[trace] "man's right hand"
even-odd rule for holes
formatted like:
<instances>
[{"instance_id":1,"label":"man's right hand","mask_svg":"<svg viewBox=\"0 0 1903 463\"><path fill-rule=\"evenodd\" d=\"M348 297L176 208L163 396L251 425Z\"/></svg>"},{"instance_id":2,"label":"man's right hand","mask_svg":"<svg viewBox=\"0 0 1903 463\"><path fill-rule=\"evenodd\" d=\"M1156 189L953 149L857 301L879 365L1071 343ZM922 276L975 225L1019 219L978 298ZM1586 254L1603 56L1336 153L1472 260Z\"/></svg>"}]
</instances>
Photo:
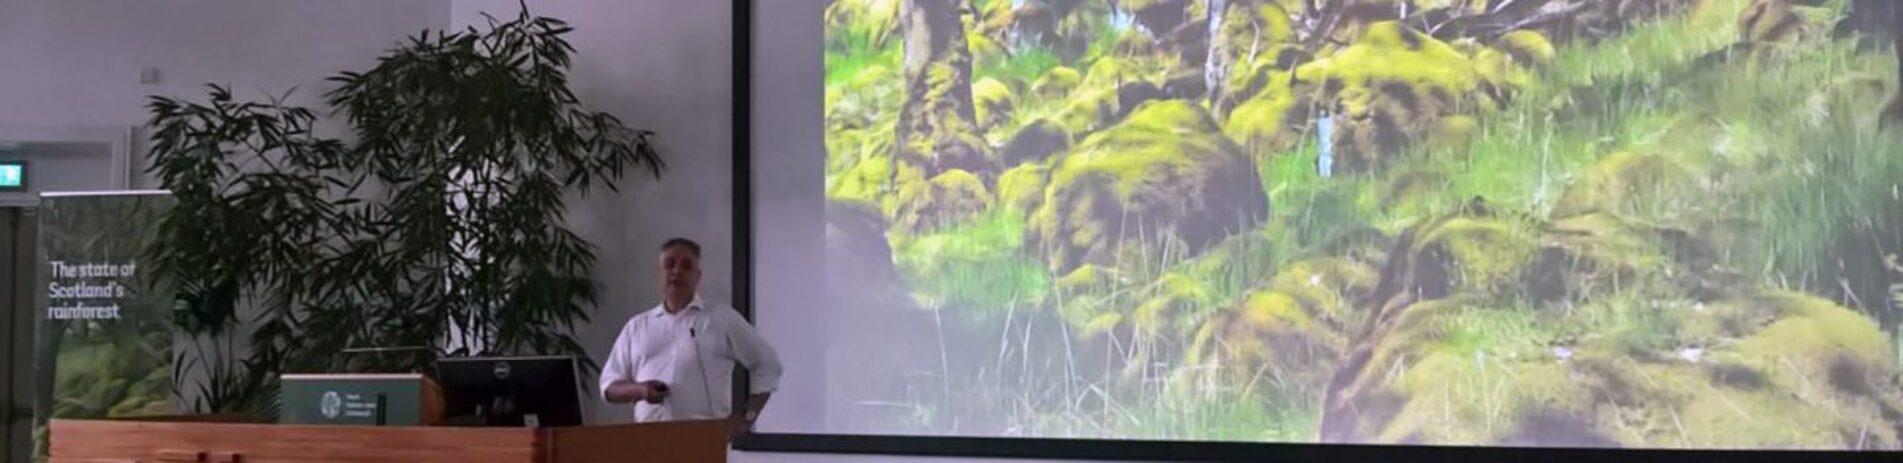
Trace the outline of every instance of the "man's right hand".
<instances>
[{"instance_id":1,"label":"man's right hand","mask_svg":"<svg viewBox=\"0 0 1903 463\"><path fill-rule=\"evenodd\" d=\"M669 387L664 383L657 380L652 380L636 382L623 380L610 385L607 396L610 401L616 403L647 402L651 404L661 404L669 393Z\"/></svg>"},{"instance_id":2,"label":"man's right hand","mask_svg":"<svg viewBox=\"0 0 1903 463\"><path fill-rule=\"evenodd\" d=\"M668 396L670 391L668 385L658 380L649 380L640 383L645 389L642 399L651 404L660 404Z\"/></svg>"}]
</instances>

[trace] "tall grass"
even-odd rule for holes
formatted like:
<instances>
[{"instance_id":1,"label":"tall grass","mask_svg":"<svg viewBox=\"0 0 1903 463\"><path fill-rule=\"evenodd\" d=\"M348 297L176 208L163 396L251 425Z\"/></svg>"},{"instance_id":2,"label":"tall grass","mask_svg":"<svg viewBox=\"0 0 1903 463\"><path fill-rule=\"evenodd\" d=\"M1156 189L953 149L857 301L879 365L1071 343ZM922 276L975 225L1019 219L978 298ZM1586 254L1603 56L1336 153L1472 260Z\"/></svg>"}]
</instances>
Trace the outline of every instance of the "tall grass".
<instances>
[{"instance_id":1,"label":"tall grass","mask_svg":"<svg viewBox=\"0 0 1903 463\"><path fill-rule=\"evenodd\" d=\"M915 293L930 304L977 312L1002 312L1017 306L1035 306L1042 303L1051 282L1042 265L1021 252L1024 223L1016 215L994 210L966 223L913 236L895 236L893 240L894 257L902 273L907 276Z\"/></svg>"},{"instance_id":2,"label":"tall grass","mask_svg":"<svg viewBox=\"0 0 1903 463\"><path fill-rule=\"evenodd\" d=\"M1006 82L1018 82L1028 85L1049 70L1062 64L1058 56L1045 49L1033 47L1013 48L1008 54L997 56L980 56L973 70L973 81L986 78L993 78Z\"/></svg>"},{"instance_id":3,"label":"tall grass","mask_svg":"<svg viewBox=\"0 0 1903 463\"><path fill-rule=\"evenodd\" d=\"M858 47L828 48L825 53L825 66L824 83L829 89L849 81L863 70L874 65L885 66L897 75L897 66L901 61L903 53L902 46L896 40L881 47Z\"/></svg>"}]
</instances>

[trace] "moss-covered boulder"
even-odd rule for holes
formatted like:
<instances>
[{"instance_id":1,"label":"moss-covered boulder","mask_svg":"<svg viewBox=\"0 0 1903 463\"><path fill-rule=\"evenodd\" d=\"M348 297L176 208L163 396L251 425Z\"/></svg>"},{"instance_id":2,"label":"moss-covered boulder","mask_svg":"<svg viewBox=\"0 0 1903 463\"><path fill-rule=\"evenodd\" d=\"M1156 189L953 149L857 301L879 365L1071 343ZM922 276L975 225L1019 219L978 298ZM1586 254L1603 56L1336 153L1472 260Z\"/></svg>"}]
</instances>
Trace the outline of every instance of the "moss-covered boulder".
<instances>
[{"instance_id":1,"label":"moss-covered boulder","mask_svg":"<svg viewBox=\"0 0 1903 463\"><path fill-rule=\"evenodd\" d=\"M1268 73L1268 82L1249 99L1229 112L1224 127L1225 134L1239 143L1249 152L1258 156L1268 153L1282 152L1299 141L1300 129L1307 124L1305 107L1299 105L1297 92L1292 86L1292 76L1287 73Z\"/></svg>"},{"instance_id":2,"label":"moss-covered boulder","mask_svg":"<svg viewBox=\"0 0 1903 463\"><path fill-rule=\"evenodd\" d=\"M1116 124L1144 102L1163 98L1165 94L1160 87L1149 80L1149 73L1154 64L1107 56L1094 62L1077 86L1064 101L1054 120L1074 135L1088 134Z\"/></svg>"},{"instance_id":3,"label":"moss-covered boulder","mask_svg":"<svg viewBox=\"0 0 1903 463\"><path fill-rule=\"evenodd\" d=\"M1038 119L1021 127L1010 138L1000 150L999 155L1004 165L1017 165L1029 162L1043 162L1068 150L1072 142L1072 134L1059 123L1046 119Z\"/></svg>"},{"instance_id":4,"label":"moss-covered boulder","mask_svg":"<svg viewBox=\"0 0 1903 463\"><path fill-rule=\"evenodd\" d=\"M1082 82L1082 74L1072 67L1058 66L1046 71L1033 82L1030 91L1038 98L1048 100L1062 99Z\"/></svg>"},{"instance_id":5,"label":"moss-covered boulder","mask_svg":"<svg viewBox=\"0 0 1903 463\"><path fill-rule=\"evenodd\" d=\"M1799 294L1767 292L1709 305L1654 300L1584 306L1568 314L1540 313L1457 298L1418 303L1384 330L1372 349L1337 380L1324 422L1323 441L1503 445L1736 448L1838 448L1897 449L1903 426L1903 399L1893 377L1897 370L1883 334L1870 319L1831 302ZM1552 326L1590 325L1592 337L1574 338L1549 332Z\"/></svg>"},{"instance_id":6,"label":"moss-covered boulder","mask_svg":"<svg viewBox=\"0 0 1903 463\"><path fill-rule=\"evenodd\" d=\"M891 158L883 156L870 156L862 159L852 167L840 173L829 175L826 195L830 199L844 201L862 201L876 204L882 201L893 185L894 172Z\"/></svg>"},{"instance_id":7,"label":"moss-covered boulder","mask_svg":"<svg viewBox=\"0 0 1903 463\"><path fill-rule=\"evenodd\" d=\"M997 205L1020 217L1028 215L1035 210L1043 198L1049 173L1044 165L1026 163L1007 170L997 180Z\"/></svg>"},{"instance_id":8,"label":"moss-covered boulder","mask_svg":"<svg viewBox=\"0 0 1903 463\"><path fill-rule=\"evenodd\" d=\"M1594 295L1618 290L1621 285L1638 285L1648 276L1664 275L1679 263L1674 254L1683 254L1687 264L1695 261L1697 252L1690 243L1679 243L1683 236L1669 229L1636 223L1613 214L1593 213L1554 221L1542 227L1542 247L1537 266L1527 277L1525 288L1531 297L1542 300L1582 300ZM1682 270L1695 271L1688 266Z\"/></svg>"},{"instance_id":9,"label":"moss-covered boulder","mask_svg":"<svg viewBox=\"0 0 1903 463\"><path fill-rule=\"evenodd\" d=\"M1530 30L1518 30L1502 35L1498 40L1497 48L1505 52L1521 63L1532 65L1542 64L1551 60L1557 54L1556 49L1544 34Z\"/></svg>"},{"instance_id":10,"label":"moss-covered boulder","mask_svg":"<svg viewBox=\"0 0 1903 463\"><path fill-rule=\"evenodd\" d=\"M1293 263L1279 270L1266 286L1249 292L1238 305L1209 318L1195 334L1185 363L1193 365L1213 366L1222 378L1235 385L1272 384L1276 391L1318 401L1354 327L1360 326L1354 303L1374 288L1376 274L1373 268L1341 258L1324 258Z\"/></svg>"},{"instance_id":11,"label":"moss-covered boulder","mask_svg":"<svg viewBox=\"0 0 1903 463\"><path fill-rule=\"evenodd\" d=\"M1568 186L1551 211L1551 217L1562 218L1597 212L1636 214L1651 212L1635 209L1641 207L1655 207L1660 197L1668 197L1671 189L1694 181L1683 168L1670 159L1654 154L1625 151L1607 155L1589 167Z\"/></svg>"},{"instance_id":12,"label":"moss-covered boulder","mask_svg":"<svg viewBox=\"0 0 1903 463\"><path fill-rule=\"evenodd\" d=\"M1376 305L1403 304L1409 301L1439 298L1458 293L1494 294L1515 289L1541 246L1533 224L1518 220L1470 213L1436 219L1410 229L1394 245L1385 261L1380 287L1372 300Z\"/></svg>"},{"instance_id":13,"label":"moss-covered boulder","mask_svg":"<svg viewBox=\"0 0 1903 463\"><path fill-rule=\"evenodd\" d=\"M1119 125L1088 137L1052 167L1050 186L1028 225L1028 243L1044 254L1052 270L1062 274L1084 263L1114 264L1117 248L1128 245L1146 246L1175 240L1189 256L1238 231L1254 227L1268 212L1267 201L1255 166L1237 145L1222 135L1211 117L1198 106L1181 100L1161 100L1140 107Z\"/></svg>"},{"instance_id":14,"label":"moss-covered boulder","mask_svg":"<svg viewBox=\"0 0 1903 463\"><path fill-rule=\"evenodd\" d=\"M934 177L920 181L914 172L902 170L893 195L888 207L894 225L900 229L914 231L934 229L970 219L989 208L996 201L981 179L970 172L955 169L946 171Z\"/></svg>"},{"instance_id":15,"label":"moss-covered boulder","mask_svg":"<svg viewBox=\"0 0 1903 463\"><path fill-rule=\"evenodd\" d=\"M1463 212L1430 220L1407 230L1391 247L1378 282L1356 314L1364 314L1326 387L1321 428L1322 441L1470 445L1708 447L1899 448L1903 425L1903 391L1889 342L1873 321L1858 312L1812 296L1757 289L1745 279L1718 277L1711 251L1688 233L1597 210L1547 222L1500 214L1477 202ZM1798 416L1797 422L1762 417Z\"/></svg>"},{"instance_id":16,"label":"moss-covered boulder","mask_svg":"<svg viewBox=\"0 0 1903 463\"><path fill-rule=\"evenodd\" d=\"M979 80L972 87L974 108L974 114L980 130L988 131L1007 125L1011 120L1016 107L1017 97L1015 91L1008 85L994 78L987 77Z\"/></svg>"},{"instance_id":17,"label":"moss-covered boulder","mask_svg":"<svg viewBox=\"0 0 1903 463\"><path fill-rule=\"evenodd\" d=\"M1147 81L1131 81L1109 88L1089 86L1080 87L1066 103L1057 117L1057 121L1073 134L1089 134L1111 126L1123 120L1130 112L1144 103L1162 98L1164 94L1161 88Z\"/></svg>"},{"instance_id":18,"label":"moss-covered boulder","mask_svg":"<svg viewBox=\"0 0 1903 463\"><path fill-rule=\"evenodd\" d=\"M1443 115L1458 113L1478 96L1482 80L1473 61L1453 46L1393 21L1375 23L1352 45L1303 65L1296 70L1296 81L1320 90L1335 102L1326 108L1332 112L1337 128L1331 141L1339 168L1352 172L1369 172L1384 166L1422 134L1433 133Z\"/></svg>"}]
</instances>

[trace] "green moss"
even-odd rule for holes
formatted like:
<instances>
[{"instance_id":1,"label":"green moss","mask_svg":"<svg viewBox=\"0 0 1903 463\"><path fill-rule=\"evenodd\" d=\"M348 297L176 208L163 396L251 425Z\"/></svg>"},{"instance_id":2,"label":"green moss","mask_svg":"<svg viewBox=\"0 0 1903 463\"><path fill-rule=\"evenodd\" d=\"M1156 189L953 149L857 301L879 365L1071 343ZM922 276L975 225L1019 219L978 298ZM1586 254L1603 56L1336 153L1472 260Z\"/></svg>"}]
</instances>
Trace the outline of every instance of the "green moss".
<instances>
[{"instance_id":1,"label":"green moss","mask_svg":"<svg viewBox=\"0 0 1903 463\"><path fill-rule=\"evenodd\" d=\"M1106 173L1116 179L1115 190L1118 200L1128 202L1157 176L1169 174L1155 170L1194 168L1197 161L1212 162L1235 161L1221 158L1233 156L1239 151L1227 140L1209 135L1219 133L1218 127L1205 112L1187 102L1174 99L1147 104L1137 109L1117 130L1087 137L1060 166L1053 179L1053 185L1063 185L1075 181L1078 175L1094 172Z\"/></svg>"},{"instance_id":2,"label":"green moss","mask_svg":"<svg viewBox=\"0 0 1903 463\"><path fill-rule=\"evenodd\" d=\"M1270 3L1251 5L1246 2L1229 2L1222 21L1221 30L1217 32L1216 58L1224 73L1221 95L1234 102L1224 104L1229 106L1249 98L1260 84L1253 81L1262 73L1281 71L1275 67L1283 53L1297 49L1298 45L1289 43L1293 36L1290 17L1280 6Z\"/></svg>"},{"instance_id":3,"label":"green moss","mask_svg":"<svg viewBox=\"0 0 1903 463\"><path fill-rule=\"evenodd\" d=\"M999 205L1016 214L1028 214L1036 208L1037 204L1042 198L1048 173L1048 168L1037 164L1025 164L1007 170L998 178L997 197Z\"/></svg>"},{"instance_id":4,"label":"green moss","mask_svg":"<svg viewBox=\"0 0 1903 463\"><path fill-rule=\"evenodd\" d=\"M1439 249L1447 253L1454 274L1458 276L1457 287L1485 294L1508 288L1516 282L1538 247L1537 241L1522 225L1499 220L1458 217L1447 220L1424 232L1412 251L1420 256L1432 249Z\"/></svg>"},{"instance_id":5,"label":"green moss","mask_svg":"<svg viewBox=\"0 0 1903 463\"><path fill-rule=\"evenodd\" d=\"M847 201L863 201L876 203L880 201L893 177L893 167L890 159L885 157L870 157L862 160L850 170L829 179L833 186L827 190L827 199Z\"/></svg>"},{"instance_id":6,"label":"green moss","mask_svg":"<svg viewBox=\"0 0 1903 463\"><path fill-rule=\"evenodd\" d=\"M1085 133L1103 129L1120 109L1118 95L1114 88L1104 89L1091 89L1087 88L1074 92L1071 98L1067 100L1055 119L1063 128L1072 133Z\"/></svg>"},{"instance_id":7,"label":"green moss","mask_svg":"<svg viewBox=\"0 0 1903 463\"><path fill-rule=\"evenodd\" d=\"M1255 8L1256 18L1260 20L1260 33L1263 40L1274 43L1288 42L1294 35L1294 31L1290 14L1282 5L1264 2Z\"/></svg>"},{"instance_id":8,"label":"green moss","mask_svg":"<svg viewBox=\"0 0 1903 463\"><path fill-rule=\"evenodd\" d=\"M1472 54L1476 73L1485 84L1506 94L1513 95L1519 89L1532 85L1535 81L1535 73L1519 62L1506 52L1489 48L1483 48ZM1482 98L1478 100L1480 107L1486 111L1502 109L1494 98Z\"/></svg>"},{"instance_id":9,"label":"green moss","mask_svg":"<svg viewBox=\"0 0 1903 463\"><path fill-rule=\"evenodd\" d=\"M1101 267L1092 265L1085 265L1077 268L1057 280L1057 285L1061 288L1071 291L1086 291L1095 287L1105 284L1107 276Z\"/></svg>"},{"instance_id":10,"label":"green moss","mask_svg":"<svg viewBox=\"0 0 1903 463\"><path fill-rule=\"evenodd\" d=\"M1059 66L1050 69L1036 79L1032 85L1031 92L1044 99L1061 99L1067 95L1081 83L1082 77L1078 71L1069 67Z\"/></svg>"},{"instance_id":11,"label":"green moss","mask_svg":"<svg viewBox=\"0 0 1903 463\"><path fill-rule=\"evenodd\" d=\"M896 229L908 230L920 221L918 214L923 206L929 203L932 193L931 185L925 179L923 169L917 165L906 163L894 163L893 167L892 194L879 201L881 212Z\"/></svg>"},{"instance_id":12,"label":"green moss","mask_svg":"<svg viewBox=\"0 0 1903 463\"><path fill-rule=\"evenodd\" d=\"M1587 389L1580 386L1567 366L1557 361L1524 362L1482 355L1465 355L1454 352L1433 352L1424 354L1404 371L1397 388L1413 400L1407 401L1393 421L1378 435L1381 442L1398 442L1410 437L1442 445L1497 445L1517 432L1527 418L1539 415L1575 416L1589 414L1591 398ZM1578 436L1542 436L1559 439Z\"/></svg>"},{"instance_id":13,"label":"green moss","mask_svg":"<svg viewBox=\"0 0 1903 463\"><path fill-rule=\"evenodd\" d=\"M977 123L982 127L1000 127L1009 122L1016 107L1017 96L1009 86L994 78L985 77L972 84L972 91L975 115Z\"/></svg>"},{"instance_id":14,"label":"green moss","mask_svg":"<svg viewBox=\"0 0 1903 463\"><path fill-rule=\"evenodd\" d=\"M1456 114L1444 117L1440 120L1439 125L1428 138L1432 143L1431 148L1446 151L1456 151L1462 149L1479 135L1479 123L1474 117Z\"/></svg>"},{"instance_id":15,"label":"green moss","mask_svg":"<svg viewBox=\"0 0 1903 463\"><path fill-rule=\"evenodd\" d=\"M1306 121L1290 121L1291 111L1296 105L1296 97L1290 86L1290 76L1286 73L1274 73L1266 85L1251 98L1230 112L1223 127L1224 133L1253 153L1270 153L1284 150L1297 141L1298 135L1294 127Z\"/></svg>"},{"instance_id":16,"label":"green moss","mask_svg":"<svg viewBox=\"0 0 1903 463\"><path fill-rule=\"evenodd\" d=\"M1374 23L1354 44L1298 67L1295 81L1302 87L1316 89L1333 103L1323 109L1333 110L1337 128L1330 141L1337 156L1337 172L1367 173L1379 171L1424 138L1431 138L1438 128L1441 116L1469 113L1498 97L1480 84L1487 81L1477 63L1449 44L1390 21Z\"/></svg>"},{"instance_id":17,"label":"green moss","mask_svg":"<svg viewBox=\"0 0 1903 463\"><path fill-rule=\"evenodd\" d=\"M1122 313L1097 313L1081 326L1079 330L1079 336L1087 338L1102 335L1110 332L1116 328L1122 325L1124 318Z\"/></svg>"},{"instance_id":18,"label":"green moss","mask_svg":"<svg viewBox=\"0 0 1903 463\"><path fill-rule=\"evenodd\" d=\"M1780 315L1778 319L1737 344L1736 351L1741 357L1752 360L1768 370L1789 372L1792 379L1802 378L1819 379L1831 377L1827 370L1837 361L1850 361L1860 371L1876 373L1895 370L1888 339L1868 317L1824 299L1796 293L1769 293L1756 298L1748 303L1774 308Z\"/></svg>"},{"instance_id":19,"label":"green moss","mask_svg":"<svg viewBox=\"0 0 1903 463\"><path fill-rule=\"evenodd\" d=\"M841 31L845 37L857 43L875 43L886 39L897 30L897 23L901 0L837 0L830 3L825 12L825 16L829 31Z\"/></svg>"},{"instance_id":20,"label":"green moss","mask_svg":"<svg viewBox=\"0 0 1903 463\"><path fill-rule=\"evenodd\" d=\"M956 169L949 170L926 181L917 180L919 173L911 167L901 166L895 181L897 191L887 202L894 225L903 230L923 230L941 227L970 219L989 209L996 200L978 177L967 171Z\"/></svg>"},{"instance_id":21,"label":"green moss","mask_svg":"<svg viewBox=\"0 0 1903 463\"><path fill-rule=\"evenodd\" d=\"M1174 5L1181 6L1185 4L1184 0L1121 0L1119 4L1122 8L1131 11L1139 11L1147 9Z\"/></svg>"},{"instance_id":22,"label":"green moss","mask_svg":"<svg viewBox=\"0 0 1903 463\"><path fill-rule=\"evenodd\" d=\"M1407 29L1394 21L1372 24L1359 41L1335 54L1298 67L1297 76L1303 82L1318 84L1332 80L1340 80L1346 88L1371 87L1383 81L1400 81L1434 87L1456 96L1470 93L1479 81L1470 60L1446 43Z\"/></svg>"},{"instance_id":23,"label":"green moss","mask_svg":"<svg viewBox=\"0 0 1903 463\"><path fill-rule=\"evenodd\" d=\"M1868 373L1868 381L1878 381L1889 371L1882 337L1867 320L1823 300L1795 294L1771 293L1730 304L1755 307L1756 314L1781 313L1778 319L1735 344L1713 343L1702 359L1689 360L1676 355L1640 355L1582 345L1568 362L1543 352L1541 323L1517 310L1468 308L1433 316L1409 314L1394 324L1395 328L1384 341L1369 369L1396 368L1402 379L1384 388L1379 380L1366 386L1395 393L1404 399L1395 416L1375 433L1382 442L1416 439L1437 444L1493 445L1521 438L1529 419L1565 417L1589 428L1568 431L1597 435L1618 445L1656 447L1835 448L1851 437L1877 448L1895 445L1894 429L1875 411L1879 403L1895 403L1894 391L1859 397L1836 385L1850 372ZM1652 306L1651 310L1674 311L1681 317L1717 316L1725 310L1693 311L1680 306ZM1862 367L1847 369L1838 365L1843 358L1855 358ZM1551 440L1572 436L1540 436ZM1418 303L1410 312L1427 308Z\"/></svg>"},{"instance_id":24,"label":"green moss","mask_svg":"<svg viewBox=\"0 0 1903 463\"><path fill-rule=\"evenodd\" d=\"M1261 329L1283 328L1304 329L1312 328L1314 322L1301 302L1286 293L1269 291L1251 293L1243 304L1241 320L1253 327Z\"/></svg>"},{"instance_id":25,"label":"green moss","mask_svg":"<svg viewBox=\"0 0 1903 463\"><path fill-rule=\"evenodd\" d=\"M999 50L989 55L977 55L977 61L973 71L976 79L993 78L1012 83L1030 83L1048 74L1062 65L1062 60L1050 51L1038 48L1021 48L1012 51Z\"/></svg>"},{"instance_id":26,"label":"green moss","mask_svg":"<svg viewBox=\"0 0 1903 463\"><path fill-rule=\"evenodd\" d=\"M1123 304L1122 300L1108 294L1124 283L1115 269L1094 265L1083 265L1058 278L1054 283L1058 293L1057 313L1063 322L1079 330L1076 337L1087 338L1124 326L1124 318L1132 306Z\"/></svg>"},{"instance_id":27,"label":"green moss","mask_svg":"<svg viewBox=\"0 0 1903 463\"><path fill-rule=\"evenodd\" d=\"M1187 319L1187 312L1197 311L1214 305L1210 289L1206 283L1192 276L1179 272L1170 272L1165 274L1154 283L1152 295L1133 310L1129 320L1146 332L1173 332L1187 328L1179 325L1177 321Z\"/></svg>"},{"instance_id":28,"label":"green moss","mask_svg":"<svg viewBox=\"0 0 1903 463\"><path fill-rule=\"evenodd\" d=\"M930 180L936 201L943 207L961 212L975 213L986 209L994 200L980 179L969 172L955 169L944 172Z\"/></svg>"},{"instance_id":29,"label":"green moss","mask_svg":"<svg viewBox=\"0 0 1903 463\"><path fill-rule=\"evenodd\" d=\"M1021 253L1022 222L1015 218L1004 214L985 214L952 226L916 235L897 235L893 240L894 261L918 297L928 304L970 312L976 315L1008 312L1015 306L1036 304L1042 301L1051 284L1048 276L1035 261Z\"/></svg>"},{"instance_id":30,"label":"green moss","mask_svg":"<svg viewBox=\"0 0 1903 463\"><path fill-rule=\"evenodd\" d=\"M1513 56L1517 60L1528 65L1548 62L1557 54L1556 49L1548 39L1540 32L1529 30L1518 30L1502 35L1499 40L1499 47Z\"/></svg>"},{"instance_id":31,"label":"green moss","mask_svg":"<svg viewBox=\"0 0 1903 463\"><path fill-rule=\"evenodd\" d=\"M1124 59L1113 57L1106 57L1098 60L1090 66L1079 83L1077 88L1093 90L1114 89L1125 83L1140 80L1140 76L1127 64Z\"/></svg>"},{"instance_id":32,"label":"green moss","mask_svg":"<svg viewBox=\"0 0 1903 463\"><path fill-rule=\"evenodd\" d=\"M1235 144L1222 136L1212 119L1199 107L1183 100L1158 100L1139 107L1119 125L1087 137L1053 166L1049 190L1029 224L1050 256L1053 270L1064 271L1081 262L1111 263L1121 261L1140 262L1149 258L1181 252L1192 255L1261 219L1267 208L1254 167ZM1171 242L1181 245L1169 254L1155 253Z\"/></svg>"},{"instance_id":33,"label":"green moss","mask_svg":"<svg viewBox=\"0 0 1903 463\"><path fill-rule=\"evenodd\" d=\"M851 79L846 85L851 88L868 88L888 83L897 77L895 72L887 66L876 64L865 67L853 75Z\"/></svg>"},{"instance_id":34,"label":"green moss","mask_svg":"<svg viewBox=\"0 0 1903 463\"><path fill-rule=\"evenodd\" d=\"M1663 186L1669 183L1687 181L1675 165L1661 156L1631 152L1619 152L1607 156L1587 169L1565 192L1554 206L1551 216L1561 218L1595 212L1630 212L1629 205L1656 200L1659 195L1668 191Z\"/></svg>"},{"instance_id":35,"label":"green moss","mask_svg":"<svg viewBox=\"0 0 1903 463\"><path fill-rule=\"evenodd\" d=\"M1222 311L1203 324L1195 333L1186 361L1190 364L1212 366L1224 382L1234 388L1264 390L1269 400L1289 400L1316 401L1332 374L1332 368L1345 344L1344 338L1316 318L1312 307L1307 307L1293 295L1265 289L1251 292L1235 308Z\"/></svg>"},{"instance_id":36,"label":"green moss","mask_svg":"<svg viewBox=\"0 0 1903 463\"><path fill-rule=\"evenodd\" d=\"M1345 259L1332 257L1294 262L1279 269L1271 280L1268 287L1280 294L1286 295L1304 308L1304 312L1327 323L1329 329L1341 335L1359 325L1359 318L1353 316L1352 296L1372 291L1379 277L1373 268Z\"/></svg>"},{"instance_id":37,"label":"green moss","mask_svg":"<svg viewBox=\"0 0 1903 463\"><path fill-rule=\"evenodd\" d=\"M965 39L973 57L981 61L994 57L1008 55L1008 49L989 36L974 29L967 29Z\"/></svg>"},{"instance_id":38,"label":"green moss","mask_svg":"<svg viewBox=\"0 0 1903 463\"><path fill-rule=\"evenodd\" d=\"M1887 445L1893 441L1893 430L1885 429L1881 420L1850 421L1829 413L1818 413L1814 406L1775 393L1749 392L1714 387L1702 378L1681 371L1662 375L1662 382L1670 381L1687 392L1683 405L1654 414L1677 419L1680 423L1658 430L1645 437L1646 442L1658 445L1728 448L1837 448L1845 445L1843 433L1852 429L1865 433L1861 437L1866 445Z\"/></svg>"},{"instance_id":39,"label":"green moss","mask_svg":"<svg viewBox=\"0 0 1903 463\"><path fill-rule=\"evenodd\" d=\"M1422 352L1442 339L1451 320L1472 303L1466 297L1425 301L1398 308L1404 310L1367 336L1380 341L1369 348L1367 359L1358 369L1344 373L1347 382L1339 385L1333 392L1342 397L1339 401L1351 403L1362 397L1384 396L1399 392L1395 374L1406 372L1408 367L1422 358ZM1362 423L1366 428L1357 430L1356 434L1372 439L1379 435L1387 423Z\"/></svg>"},{"instance_id":40,"label":"green moss","mask_svg":"<svg viewBox=\"0 0 1903 463\"><path fill-rule=\"evenodd\" d=\"M903 106L905 125L897 127L905 142L899 146L899 163L916 165L934 174L949 169L962 169L993 173L988 153L988 147L969 111L973 102L960 98L969 95L969 74L958 65L960 57L948 56L925 65L921 87L911 89L910 98Z\"/></svg>"},{"instance_id":41,"label":"green moss","mask_svg":"<svg viewBox=\"0 0 1903 463\"><path fill-rule=\"evenodd\" d=\"M1274 87L1281 87L1282 91L1293 93L1292 84L1294 76L1289 70L1278 66L1279 55L1295 51L1292 47L1284 45L1268 50L1263 53L1270 56L1260 56L1251 61L1235 64L1229 70L1218 99L1215 103L1217 111L1221 114L1232 111L1241 104L1256 98L1259 93Z\"/></svg>"}]
</instances>

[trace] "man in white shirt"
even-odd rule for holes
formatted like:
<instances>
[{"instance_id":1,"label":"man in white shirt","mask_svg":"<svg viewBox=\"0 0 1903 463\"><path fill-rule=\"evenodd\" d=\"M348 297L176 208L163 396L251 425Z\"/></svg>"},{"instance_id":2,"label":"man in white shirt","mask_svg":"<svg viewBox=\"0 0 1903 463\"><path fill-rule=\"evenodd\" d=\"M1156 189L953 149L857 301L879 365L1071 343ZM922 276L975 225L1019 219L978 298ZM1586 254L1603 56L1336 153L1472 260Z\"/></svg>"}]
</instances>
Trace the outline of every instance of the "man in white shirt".
<instances>
[{"instance_id":1,"label":"man in white shirt","mask_svg":"<svg viewBox=\"0 0 1903 463\"><path fill-rule=\"evenodd\" d=\"M782 369L776 353L735 309L701 300L696 291L701 277L699 246L690 239L674 238L661 247L660 262L663 304L631 317L624 326L601 373L599 385L604 399L617 404L633 403L636 422L729 418L735 420L736 432L749 430L778 384ZM750 370L750 394L741 413L732 412L732 372L736 363Z\"/></svg>"}]
</instances>

